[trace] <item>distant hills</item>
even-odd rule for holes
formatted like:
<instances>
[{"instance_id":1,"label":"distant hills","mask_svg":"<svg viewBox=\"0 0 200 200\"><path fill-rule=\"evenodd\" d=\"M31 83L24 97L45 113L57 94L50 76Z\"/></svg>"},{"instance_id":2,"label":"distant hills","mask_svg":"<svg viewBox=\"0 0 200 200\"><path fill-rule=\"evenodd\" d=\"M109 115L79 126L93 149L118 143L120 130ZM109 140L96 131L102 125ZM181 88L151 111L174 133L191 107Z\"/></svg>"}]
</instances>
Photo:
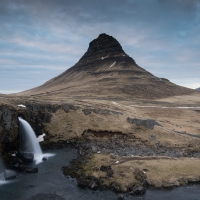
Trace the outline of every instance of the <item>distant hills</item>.
<instances>
[{"instance_id":1,"label":"distant hills","mask_svg":"<svg viewBox=\"0 0 200 200\"><path fill-rule=\"evenodd\" d=\"M198 88L195 89L199 91L200 91L200 87Z\"/></svg>"},{"instance_id":2,"label":"distant hills","mask_svg":"<svg viewBox=\"0 0 200 200\"><path fill-rule=\"evenodd\" d=\"M43 96L72 97L101 98L116 98L127 99L140 98L147 99L162 98L177 95L184 95L193 93L195 91L191 89L179 86L170 82L170 81L164 78L160 78L153 75L149 72L137 65L134 59L130 57L125 53L120 44L115 38L104 33L97 36L99 37L90 42L88 50L76 64L58 76L48 81L40 86L18 94L22 95Z\"/></svg>"}]
</instances>

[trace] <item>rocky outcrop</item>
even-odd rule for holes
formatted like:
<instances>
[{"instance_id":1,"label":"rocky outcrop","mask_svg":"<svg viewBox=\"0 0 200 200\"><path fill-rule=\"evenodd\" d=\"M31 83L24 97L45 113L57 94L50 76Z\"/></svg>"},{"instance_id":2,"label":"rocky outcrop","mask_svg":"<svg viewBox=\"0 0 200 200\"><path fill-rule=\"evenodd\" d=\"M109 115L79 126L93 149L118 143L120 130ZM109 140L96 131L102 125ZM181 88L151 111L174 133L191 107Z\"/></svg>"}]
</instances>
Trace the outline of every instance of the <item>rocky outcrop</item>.
<instances>
[{"instance_id":1,"label":"rocky outcrop","mask_svg":"<svg viewBox=\"0 0 200 200\"><path fill-rule=\"evenodd\" d=\"M2 152L5 146L6 145L12 142L17 138L18 134L18 115L17 111L14 107L5 105L0 105L0 152Z\"/></svg>"},{"instance_id":2,"label":"rocky outcrop","mask_svg":"<svg viewBox=\"0 0 200 200\"><path fill-rule=\"evenodd\" d=\"M101 56L102 60L106 57L110 56L108 57L114 56L112 57L121 56L127 56L127 54L123 51L122 47L118 41L114 38L104 33L102 34L100 34L98 38L90 42L89 47L87 51L79 61L79 62L83 62L89 60L94 59Z\"/></svg>"},{"instance_id":3,"label":"rocky outcrop","mask_svg":"<svg viewBox=\"0 0 200 200\"><path fill-rule=\"evenodd\" d=\"M154 120L151 119L143 120L135 118L133 119L128 117L127 119L126 119L128 123L133 124L133 123L138 126L144 126L148 129L153 129L154 127L154 125L159 126L161 126L159 123Z\"/></svg>"}]
</instances>

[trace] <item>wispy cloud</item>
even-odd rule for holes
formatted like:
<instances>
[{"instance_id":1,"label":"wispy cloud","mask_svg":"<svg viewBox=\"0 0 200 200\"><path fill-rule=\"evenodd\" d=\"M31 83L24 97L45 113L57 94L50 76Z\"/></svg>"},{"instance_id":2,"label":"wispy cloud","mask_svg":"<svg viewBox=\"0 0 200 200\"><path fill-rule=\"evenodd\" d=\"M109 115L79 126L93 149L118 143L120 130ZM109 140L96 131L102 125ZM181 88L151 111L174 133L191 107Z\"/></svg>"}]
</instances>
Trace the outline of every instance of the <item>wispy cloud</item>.
<instances>
[{"instance_id":1,"label":"wispy cloud","mask_svg":"<svg viewBox=\"0 0 200 200\"><path fill-rule=\"evenodd\" d=\"M10 90L22 90L37 86L42 83L64 71L76 63L88 48L88 43L103 32L114 36L121 44L126 53L133 57L140 66L158 76L168 78L178 84L194 87L200 83L198 77L200 73L199 68L200 59L199 55L200 45L200 0L143 0L145 1L137 0L112 0L108 1L104 0L82 1L60 0L21 0L17 1L13 0L0 0L0 21L1 25L0 34L0 90L5 91L7 87ZM43 76L37 75L42 73ZM31 78L34 74L35 78Z\"/></svg>"}]
</instances>

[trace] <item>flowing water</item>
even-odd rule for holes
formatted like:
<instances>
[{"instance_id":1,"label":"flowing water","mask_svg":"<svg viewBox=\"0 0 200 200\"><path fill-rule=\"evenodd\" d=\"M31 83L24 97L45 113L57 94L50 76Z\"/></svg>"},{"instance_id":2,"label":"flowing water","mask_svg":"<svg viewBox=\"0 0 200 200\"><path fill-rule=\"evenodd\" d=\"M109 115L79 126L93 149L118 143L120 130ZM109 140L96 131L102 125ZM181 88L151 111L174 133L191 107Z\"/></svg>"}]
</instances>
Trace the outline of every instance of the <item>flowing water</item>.
<instances>
[{"instance_id":1,"label":"flowing water","mask_svg":"<svg viewBox=\"0 0 200 200\"><path fill-rule=\"evenodd\" d=\"M37 155L41 155L42 153L42 151L36 137L35 133L31 127L28 122L19 117L20 125L20 150L26 152L31 152Z\"/></svg>"},{"instance_id":2,"label":"flowing water","mask_svg":"<svg viewBox=\"0 0 200 200\"><path fill-rule=\"evenodd\" d=\"M34 131L28 122L19 117L20 127L20 151L25 152L30 152L34 154L34 159L36 163L37 164L41 162L43 157L50 157L55 155L53 154L43 154L41 148Z\"/></svg>"},{"instance_id":3,"label":"flowing water","mask_svg":"<svg viewBox=\"0 0 200 200\"><path fill-rule=\"evenodd\" d=\"M50 193L54 193L65 198L65 200L117 200L117 194L111 191L93 191L88 189L84 189L77 186L75 179L65 177L62 173L61 167L68 165L71 160L75 158L77 154L75 148L67 147L69 148L54 151L56 154L56 156L50 158L45 162L38 164L39 171L35 174L25 174L19 173L17 179L13 181L8 184L0 186L0 200L28 200L32 197L40 193L44 193L48 194ZM137 196L133 196L125 195L125 200L180 200L200 200L200 184L193 184L187 186L170 189L154 189L152 188L148 189L144 195Z\"/></svg>"}]
</instances>

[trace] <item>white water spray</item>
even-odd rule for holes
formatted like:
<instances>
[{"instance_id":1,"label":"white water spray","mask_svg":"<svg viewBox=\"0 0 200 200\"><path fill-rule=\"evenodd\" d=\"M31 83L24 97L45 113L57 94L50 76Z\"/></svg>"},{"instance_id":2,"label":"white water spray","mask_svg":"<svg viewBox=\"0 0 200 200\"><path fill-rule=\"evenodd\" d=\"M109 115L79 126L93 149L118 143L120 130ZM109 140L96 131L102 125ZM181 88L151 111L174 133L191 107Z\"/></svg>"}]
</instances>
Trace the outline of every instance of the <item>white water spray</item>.
<instances>
[{"instance_id":1,"label":"white water spray","mask_svg":"<svg viewBox=\"0 0 200 200\"><path fill-rule=\"evenodd\" d=\"M34 160L36 161L36 165L37 164L41 162L42 162L43 157L50 157L56 155L54 154L49 154L51 153L43 154L40 146L40 145L36 136L35 133L32 128L28 122L19 117L20 127L20 151L29 152L33 153L34 155Z\"/></svg>"}]
</instances>

